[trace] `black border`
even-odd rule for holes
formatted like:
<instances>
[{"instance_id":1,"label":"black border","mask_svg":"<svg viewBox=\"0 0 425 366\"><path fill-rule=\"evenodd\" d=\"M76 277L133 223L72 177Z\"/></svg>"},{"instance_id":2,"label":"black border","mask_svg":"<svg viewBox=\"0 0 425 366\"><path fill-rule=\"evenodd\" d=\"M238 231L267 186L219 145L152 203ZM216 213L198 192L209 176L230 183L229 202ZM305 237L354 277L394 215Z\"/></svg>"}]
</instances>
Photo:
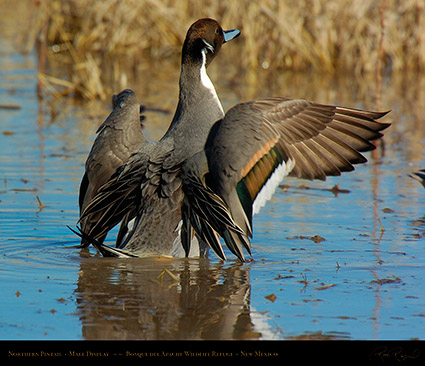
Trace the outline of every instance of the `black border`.
<instances>
[{"instance_id":1,"label":"black border","mask_svg":"<svg viewBox=\"0 0 425 366\"><path fill-rule=\"evenodd\" d=\"M133 341L0 341L2 366L19 362L52 361L56 363L62 361L122 361L126 363L146 361L155 362L172 361L183 361L187 362L212 361L224 362L235 361L255 361L284 364L289 360L293 364L302 365L320 361L327 365L334 364L387 365L391 364L406 365L425 365L425 344L421 341L281 341L153 341Z\"/></svg>"}]
</instances>

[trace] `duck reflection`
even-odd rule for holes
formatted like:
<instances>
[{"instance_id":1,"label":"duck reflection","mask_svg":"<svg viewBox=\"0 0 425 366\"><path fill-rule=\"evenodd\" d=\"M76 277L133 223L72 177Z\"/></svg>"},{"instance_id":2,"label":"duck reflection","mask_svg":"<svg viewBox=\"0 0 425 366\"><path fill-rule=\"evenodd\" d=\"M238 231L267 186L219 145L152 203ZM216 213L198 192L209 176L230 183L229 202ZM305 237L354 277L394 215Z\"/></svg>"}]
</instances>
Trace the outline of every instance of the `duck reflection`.
<instances>
[{"instance_id":1,"label":"duck reflection","mask_svg":"<svg viewBox=\"0 0 425 366\"><path fill-rule=\"evenodd\" d=\"M152 340L165 339L256 339L262 335L255 331L250 314L250 297L249 264L212 263L208 258L194 259L120 259L96 258L91 257L82 260L76 294L83 338L92 340L103 339L125 340L136 339Z\"/></svg>"}]
</instances>

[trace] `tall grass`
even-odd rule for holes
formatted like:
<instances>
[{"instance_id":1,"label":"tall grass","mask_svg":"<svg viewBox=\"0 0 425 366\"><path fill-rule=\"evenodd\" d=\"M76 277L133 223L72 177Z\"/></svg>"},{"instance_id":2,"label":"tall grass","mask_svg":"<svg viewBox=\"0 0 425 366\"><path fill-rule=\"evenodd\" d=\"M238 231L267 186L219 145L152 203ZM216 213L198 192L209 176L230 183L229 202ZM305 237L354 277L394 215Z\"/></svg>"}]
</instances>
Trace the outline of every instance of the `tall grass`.
<instances>
[{"instance_id":1,"label":"tall grass","mask_svg":"<svg viewBox=\"0 0 425 366\"><path fill-rule=\"evenodd\" d=\"M267 68L272 72L285 69L295 71L313 69L318 72L364 74L388 72L396 73L408 70L425 70L425 2L421 0L254 0L189 0L185 1L153 0L19 0L28 2L28 22L23 32L26 50L38 45L41 63L40 78L43 85L55 93L79 95L87 99L108 98L112 84L126 85L128 70L136 70L142 61L165 59L179 60L180 50L188 26L197 19L203 17L213 17L220 21L224 28L238 28L242 30L242 37L226 50L241 70L254 76L259 68Z\"/></svg>"}]
</instances>

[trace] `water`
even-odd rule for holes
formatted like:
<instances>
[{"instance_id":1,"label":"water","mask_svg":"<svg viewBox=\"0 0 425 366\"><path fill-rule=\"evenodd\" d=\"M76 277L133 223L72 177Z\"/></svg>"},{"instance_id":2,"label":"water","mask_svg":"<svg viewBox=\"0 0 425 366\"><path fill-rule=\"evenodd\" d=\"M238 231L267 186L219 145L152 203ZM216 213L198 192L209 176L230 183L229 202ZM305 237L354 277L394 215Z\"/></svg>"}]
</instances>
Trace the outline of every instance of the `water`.
<instances>
[{"instance_id":1,"label":"water","mask_svg":"<svg viewBox=\"0 0 425 366\"><path fill-rule=\"evenodd\" d=\"M409 82L397 78L384 80L380 104L394 110L389 118L394 124L386 134L384 151L380 148L375 158L369 153L369 163L358 167L355 172L321 182L310 182L288 179L254 221L253 262L241 264L228 255L229 260L222 263L212 254L209 259L139 259L123 260L102 258L94 251L77 250L78 239L65 226L74 225L78 217L77 194L85 159L98 125L109 112L109 105L77 103L66 99L52 103L38 100L36 93L36 62L33 54L23 55L15 53L3 38L0 62L0 104L16 107L12 109L0 109L0 278L2 292L0 303L0 340L213 339L272 340L293 339L408 340L425 338L425 287L424 283L425 215L425 188L407 176L410 171L425 167L425 121L421 112L425 103L423 81L414 78ZM239 101L267 95L288 95L349 106L373 108L373 88L348 77L331 80L323 76L281 75L272 82L266 76L268 71L260 72L258 84L233 79L231 86L215 64L210 73L226 108ZM147 106L173 110L176 96L178 69L172 69L168 79L149 83L149 89L132 85ZM151 112L147 114L146 133L150 138L159 138L172 116ZM337 185L342 190L336 195L328 190Z\"/></svg>"}]
</instances>

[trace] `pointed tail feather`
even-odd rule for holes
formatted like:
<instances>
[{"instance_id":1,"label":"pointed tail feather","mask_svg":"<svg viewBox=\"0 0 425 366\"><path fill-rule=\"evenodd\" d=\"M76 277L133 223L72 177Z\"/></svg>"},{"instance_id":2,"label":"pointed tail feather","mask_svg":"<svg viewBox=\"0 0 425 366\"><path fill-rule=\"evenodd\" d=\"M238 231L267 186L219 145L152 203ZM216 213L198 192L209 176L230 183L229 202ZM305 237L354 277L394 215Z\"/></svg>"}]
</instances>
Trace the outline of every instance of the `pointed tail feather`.
<instances>
[{"instance_id":1,"label":"pointed tail feather","mask_svg":"<svg viewBox=\"0 0 425 366\"><path fill-rule=\"evenodd\" d=\"M191 210L190 211L189 220L192 227L202 240L207 243L220 259L225 260L226 258L219 240L217 233L210 226L207 221L197 215ZM186 238L182 237L182 241L184 247L188 246L190 249L190 241L188 244L183 242ZM191 238L188 239L191 240Z\"/></svg>"},{"instance_id":2,"label":"pointed tail feather","mask_svg":"<svg viewBox=\"0 0 425 366\"><path fill-rule=\"evenodd\" d=\"M193 230L190 223L190 208L183 204L182 209L182 217L181 238L181 242L187 258L188 256L190 251L192 236L193 238Z\"/></svg>"},{"instance_id":3,"label":"pointed tail feather","mask_svg":"<svg viewBox=\"0 0 425 366\"><path fill-rule=\"evenodd\" d=\"M114 257L123 258L138 257L138 256L126 251L120 249L114 248L109 247L99 242L85 233L78 227L76 228L81 232L78 232L67 225L67 226L72 232L86 241L94 245L104 257Z\"/></svg>"},{"instance_id":4,"label":"pointed tail feather","mask_svg":"<svg viewBox=\"0 0 425 366\"><path fill-rule=\"evenodd\" d=\"M250 245L249 245L241 234L232 232L228 230L227 230L223 233L223 237L225 241L227 246L231 251L232 253L236 255L241 262L245 262L245 259L243 253L242 246L245 247L250 255L251 255Z\"/></svg>"},{"instance_id":5,"label":"pointed tail feather","mask_svg":"<svg viewBox=\"0 0 425 366\"><path fill-rule=\"evenodd\" d=\"M206 242L221 259L225 260L225 256L219 238L221 236L232 253L236 255L244 263L243 246L251 255L249 241L246 233L239 227L233 219L223 200L208 188L203 185L198 179L192 177L189 184L184 186L185 194L185 201L182 212L183 219L186 224L190 224L200 238ZM182 243L185 249L190 246L190 242L191 238L187 235L187 229L181 233Z\"/></svg>"}]
</instances>

